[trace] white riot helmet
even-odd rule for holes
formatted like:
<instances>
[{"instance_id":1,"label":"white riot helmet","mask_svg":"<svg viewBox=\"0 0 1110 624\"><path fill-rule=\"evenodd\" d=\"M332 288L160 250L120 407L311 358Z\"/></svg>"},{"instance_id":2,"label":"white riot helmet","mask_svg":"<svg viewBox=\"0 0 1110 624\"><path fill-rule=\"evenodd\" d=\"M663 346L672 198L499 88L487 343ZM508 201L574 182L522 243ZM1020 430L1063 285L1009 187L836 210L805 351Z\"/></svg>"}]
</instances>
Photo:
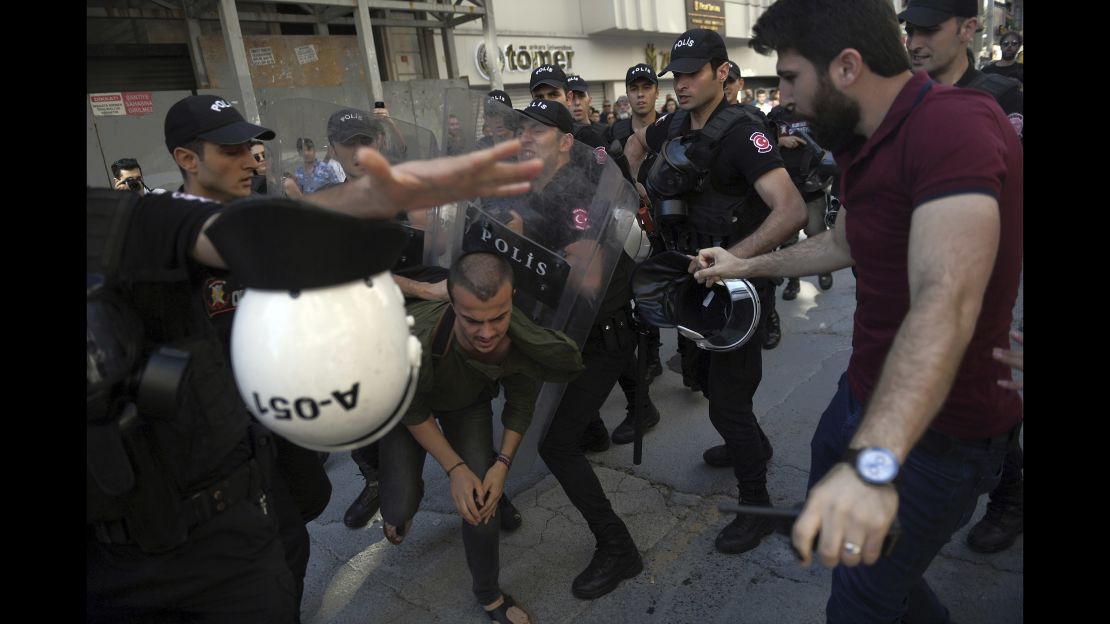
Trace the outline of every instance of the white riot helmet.
<instances>
[{"instance_id":1,"label":"white riot helmet","mask_svg":"<svg viewBox=\"0 0 1110 624\"><path fill-rule=\"evenodd\" d=\"M271 198L245 202L226 211L207 233L247 291L239 302L232 329L231 360L240 392L251 413L268 428L297 445L313 450L331 452L354 449L381 439L398 423L408 407L417 384L421 357L420 342L410 333L412 320L405 312L403 295L387 270L400 254L407 239L399 224L363 220L285 200Z\"/></svg>"}]
</instances>

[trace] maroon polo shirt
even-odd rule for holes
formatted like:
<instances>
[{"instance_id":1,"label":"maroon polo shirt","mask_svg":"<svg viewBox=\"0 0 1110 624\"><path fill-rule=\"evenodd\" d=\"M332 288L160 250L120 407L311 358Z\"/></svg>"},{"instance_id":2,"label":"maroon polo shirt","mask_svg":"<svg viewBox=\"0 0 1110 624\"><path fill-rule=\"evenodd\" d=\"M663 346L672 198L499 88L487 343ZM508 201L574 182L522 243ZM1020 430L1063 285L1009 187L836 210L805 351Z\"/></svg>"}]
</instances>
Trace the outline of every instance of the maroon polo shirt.
<instances>
[{"instance_id":1,"label":"maroon polo shirt","mask_svg":"<svg viewBox=\"0 0 1110 624\"><path fill-rule=\"evenodd\" d=\"M843 165L842 194L848 214L846 235L857 270L857 308L854 315L853 348L847 375L852 391L862 403L868 401L877 384L887 354L909 309L908 252L911 219L916 206L948 196L970 193L990 195L998 200L1001 222L999 248L976 327L948 397L931 426L941 432L960 439L990 437L1008 430L1022 419L1024 405L1017 392L999 387L995 380L1011 378L1011 370L991 357L993 347L1010 348L1009 334L1023 256L1023 153L1018 137L993 99L983 92L940 85L930 80L925 72L917 72L903 88L875 133L864 144L834 156Z\"/></svg>"}]
</instances>

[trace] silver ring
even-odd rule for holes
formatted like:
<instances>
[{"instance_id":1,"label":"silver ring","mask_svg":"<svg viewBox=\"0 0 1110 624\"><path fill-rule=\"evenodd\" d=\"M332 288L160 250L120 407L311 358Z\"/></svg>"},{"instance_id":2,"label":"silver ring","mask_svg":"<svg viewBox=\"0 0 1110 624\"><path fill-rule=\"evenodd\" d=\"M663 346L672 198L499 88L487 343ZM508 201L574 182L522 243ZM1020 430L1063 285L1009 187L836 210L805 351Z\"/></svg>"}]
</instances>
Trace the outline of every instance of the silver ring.
<instances>
[{"instance_id":1,"label":"silver ring","mask_svg":"<svg viewBox=\"0 0 1110 624\"><path fill-rule=\"evenodd\" d=\"M849 554L853 555L857 555L861 554L862 550L862 546L849 542L845 542L843 546L844 551Z\"/></svg>"}]
</instances>

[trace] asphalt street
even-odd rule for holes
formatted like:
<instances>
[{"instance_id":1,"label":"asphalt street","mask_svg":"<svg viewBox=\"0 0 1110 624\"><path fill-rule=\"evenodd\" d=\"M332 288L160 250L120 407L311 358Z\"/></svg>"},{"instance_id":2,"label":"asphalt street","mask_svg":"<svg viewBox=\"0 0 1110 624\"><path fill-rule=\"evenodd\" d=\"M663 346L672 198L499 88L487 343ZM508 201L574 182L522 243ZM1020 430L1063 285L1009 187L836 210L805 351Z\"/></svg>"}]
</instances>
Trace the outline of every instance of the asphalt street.
<instances>
[{"instance_id":1,"label":"asphalt street","mask_svg":"<svg viewBox=\"0 0 1110 624\"><path fill-rule=\"evenodd\" d=\"M570 583L592 557L594 541L580 515L539 459L528 471L513 467L507 490L525 518L523 528L501 537L501 587L543 623L722 623L821 624L830 585L830 572L819 565L802 569L784 537L772 534L755 550L737 556L718 553L712 542L731 516L717 511L719 503L735 501L736 483L730 469L713 469L701 462L702 451L721 441L708 419L706 398L683 387L680 376L668 370L651 385L651 397L663 415L659 425L646 434L642 465L633 466L631 444L589 456L619 515L626 520L644 558L645 571L602 598L585 602L572 597ZM328 509L308 526L313 544L301 613L306 624L480 623L489 621L474 599L455 512L443 473L431 458L425 465L426 495L408 538L398 547L384 540L378 516L366 529L351 530L342 523L343 513L364 482L349 454L335 454L326 465L334 489ZM787 506L803 499L809 467L809 440L850 355L855 283L849 270L841 270L830 291L819 291L815 277L803 278L801 294L792 302L777 301L783 328L782 343L764 354L763 381L755 398L755 412L776 450L769 468L769 488L774 505ZM986 556L969 551L965 543L966 532L985 512L985 495L970 523L954 536L925 575L958 622L988 624L1023 623L1023 537L1008 551ZM610 432L625 416L625 399L616 388L601 412ZM674 332L665 330L661 354L664 362L675 352ZM1022 296L1019 292L1014 327L1023 322Z\"/></svg>"}]
</instances>

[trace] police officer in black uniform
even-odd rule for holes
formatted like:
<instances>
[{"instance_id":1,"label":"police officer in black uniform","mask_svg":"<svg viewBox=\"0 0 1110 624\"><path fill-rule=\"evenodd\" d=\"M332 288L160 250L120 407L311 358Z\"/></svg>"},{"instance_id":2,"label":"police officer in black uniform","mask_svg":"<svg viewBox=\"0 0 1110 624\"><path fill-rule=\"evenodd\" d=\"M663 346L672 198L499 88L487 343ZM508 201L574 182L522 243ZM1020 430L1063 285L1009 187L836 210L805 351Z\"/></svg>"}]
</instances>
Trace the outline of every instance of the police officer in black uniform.
<instances>
[{"instance_id":1,"label":"police officer in black uniform","mask_svg":"<svg viewBox=\"0 0 1110 624\"><path fill-rule=\"evenodd\" d=\"M205 199L227 202L250 195L252 186L244 188L242 175L257 173L259 164L250 152L250 139L274 139L274 132L246 138L247 144L237 144L240 136L235 130L244 119L226 100L217 96L202 95L183 98L170 108L165 119L165 144L183 173L184 182L179 190ZM280 436L273 436L276 470L272 485L272 506L277 519L286 561L293 575L296 602L299 606L310 553L310 541L305 525L322 513L330 500L331 484L316 452L297 446ZM246 289L233 273L218 268L206 267L202 294L206 313L220 330L225 341L229 339L231 325L238 302Z\"/></svg>"},{"instance_id":2,"label":"police officer in black uniform","mask_svg":"<svg viewBox=\"0 0 1110 624\"><path fill-rule=\"evenodd\" d=\"M897 16L904 22L907 35L906 44L914 69L927 71L933 79L943 84L953 84L958 87L979 89L993 96L1023 142L1024 111L1022 82L1005 76L977 71L974 66L974 59L968 44L979 26L977 3L971 0L945 0L938 4L911 0L906 9ZM1023 447L1017 444L1006 454L1000 484L991 492L986 515L968 531L967 540L969 548L976 552L991 553L1008 549L1023 531L1024 506Z\"/></svg>"},{"instance_id":3,"label":"police officer in black uniform","mask_svg":"<svg viewBox=\"0 0 1110 624\"><path fill-rule=\"evenodd\" d=\"M595 418L616 383L618 375L633 362L636 337L631 321L630 258L622 251L581 354L586 370L567 386L539 448L539 454L586 521L597 542L592 562L572 581L572 593L580 599L594 599L612 591L623 580L642 572L642 559L625 523L617 516L579 442L590 421ZM587 209L574 210L573 201L593 196L591 185L601 175L589 169L601 169L592 157L578 154L571 158L572 150L587 149L572 142L573 120L566 106L553 99L536 99L522 110L521 137L524 153L531 153L545 162L544 170L533 184L534 191L520 198L511 209L520 217L524 235L552 250L562 250L577 242L575 236L603 225L588 220Z\"/></svg>"},{"instance_id":4,"label":"police officer in black uniform","mask_svg":"<svg viewBox=\"0 0 1110 624\"><path fill-rule=\"evenodd\" d=\"M775 129L761 113L746 105L728 105L722 85L728 76L727 50L720 35L708 29L692 29L682 34L672 47L671 60L662 73L673 71L680 110L663 117L628 141L625 151L634 170L638 170L644 149L660 153L648 178L648 188L667 247L693 255L700 248L720 246L746 258L775 249L805 222L805 206L783 165L775 145ZM706 363L695 370L709 399L709 415L732 457L741 503L770 506L765 472L773 449L752 412L752 400L762 376L762 331L736 351L707 353ZM738 553L753 549L773 528L771 521L741 514L718 534L715 545L721 552ZM768 280L751 280L763 302L773 295Z\"/></svg>"},{"instance_id":5,"label":"police officer in black uniform","mask_svg":"<svg viewBox=\"0 0 1110 624\"><path fill-rule=\"evenodd\" d=\"M530 88L533 98L558 102L570 111L568 78L562 68L555 64L546 64L533 69L530 80ZM633 373L635 366L634 360L619 378L621 387L627 398L626 419L613 431L620 443L631 443L634 432L631 426L637 381ZM572 120L572 133L575 140L594 149L596 157L602 162L609 157L607 149L611 142L606 142L604 135L589 123L587 113L585 125ZM610 436L599 414L593 417L583 432L581 444L584 449L593 452L600 452L609 448ZM648 398L648 416L643 425L646 429L653 427L659 422L658 410ZM625 158L615 158L615 162L627 179L633 180ZM588 96L588 84L580 76L575 76L574 86ZM584 172L591 176L600 175L600 168ZM576 93L575 98L582 97ZM597 177L591 177L595 182Z\"/></svg>"},{"instance_id":6,"label":"police officer in black uniform","mask_svg":"<svg viewBox=\"0 0 1110 624\"><path fill-rule=\"evenodd\" d=\"M274 466L273 437L253 425L230 370L229 342L235 283L206 232L218 219L225 201L249 195L250 175L256 164L249 150L250 138L274 139L273 131L248 123L223 97L191 95L167 113L166 142L186 177L186 191L138 198L134 193L90 190L87 197L88 283L86 618L94 622L298 622L299 590L279 533L278 515L285 514L304 532L304 522ZM413 209L434 207L450 194L455 199L500 193L506 184L527 179L529 165L494 165L496 154L440 160L411 166L425 182L412 184L390 174L312 196L317 204L366 218L392 218L398 211L387 196ZM209 200L198 193L219 195Z\"/></svg>"},{"instance_id":7,"label":"police officer in black uniform","mask_svg":"<svg viewBox=\"0 0 1110 624\"><path fill-rule=\"evenodd\" d=\"M814 236L826 230L825 214L826 210L826 196L824 188L805 188L808 180L812 180L821 161L823 151L811 138L808 122L787 107L781 106L774 107L768 117L779 126L779 144L780 152L795 183L799 188L807 205L808 221L804 231L807 236ZM800 291L800 280L796 277L790 277L781 297L787 301L795 299ZM831 273L818 274L818 284L821 290L829 290L833 284L833 278ZM796 232L781 248L786 248L798 242L799 237Z\"/></svg>"},{"instance_id":8,"label":"police officer in black uniform","mask_svg":"<svg viewBox=\"0 0 1110 624\"><path fill-rule=\"evenodd\" d=\"M99 243L115 250L115 268L94 267L91 252L89 274L108 275L135 320L119 327L143 327L136 341L145 356L161 345L189 354L189 372L179 381L177 401L169 400L160 410L139 399L137 415L119 408L129 392L118 387L102 392L104 413L89 425L86 566L86 617L88 622L295 622L298 605L293 576L287 567L275 516L272 441L250 418L234 384L227 358L226 327L208 315L209 273L199 256L203 228L222 207L220 203L181 199L179 194L151 195L125 207L101 190L88 190L90 251L96 231L115 232L116 241ZM96 464L134 465L132 487L113 487L110 468ZM106 344L105 329L89 317L90 368L95 344Z\"/></svg>"},{"instance_id":9,"label":"police officer in black uniform","mask_svg":"<svg viewBox=\"0 0 1110 624\"><path fill-rule=\"evenodd\" d=\"M557 101L569 110L570 106L567 77L562 68L556 64L546 64L535 68L531 74L529 88L534 99ZM586 123L573 122L573 133L574 139L588 146L596 148L606 148L602 134L593 126L589 122L587 114ZM585 81L578 77L580 88L588 89Z\"/></svg>"}]
</instances>

